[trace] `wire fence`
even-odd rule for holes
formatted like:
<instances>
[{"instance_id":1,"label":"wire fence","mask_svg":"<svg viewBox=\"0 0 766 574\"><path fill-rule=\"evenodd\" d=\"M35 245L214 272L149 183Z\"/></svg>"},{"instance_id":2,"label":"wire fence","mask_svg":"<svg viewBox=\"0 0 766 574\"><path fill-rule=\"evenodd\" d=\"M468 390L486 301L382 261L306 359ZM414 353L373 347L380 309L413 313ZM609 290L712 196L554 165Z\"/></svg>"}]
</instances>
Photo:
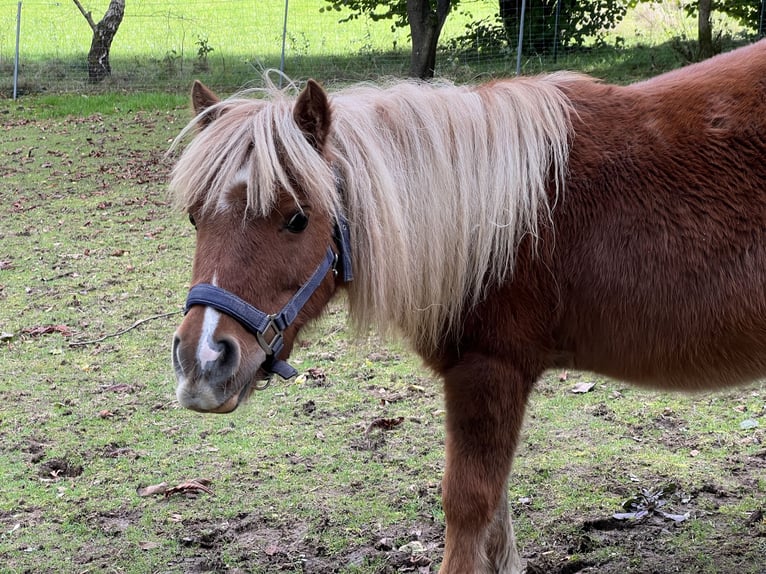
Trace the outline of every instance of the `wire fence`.
<instances>
[{"instance_id":1,"label":"wire fence","mask_svg":"<svg viewBox=\"0 0 766 574\"><path fill-rule=\"evenodd\" d=\"M408 27L397 27L392 20L365 16L345 21L351 12L333 10L327 0L258 1L232 0L126 0L125 15L110 50L112 76L96 85L88 81L87 53L94 33L72 0L24 0L17 21L18 0L0 0L0 96L11 96L18 53L18 94L77 91L85 93L108 90L141 91L185 91L194 77L220 89L233 90L260 83L264 69L283 67L287 76L297 80L314 77L329 83L407 75L409 67L410 41ZM604 16L602 7L589 13L573 11L574 2L565 2L567 18L553 19L552 10L563 5L555 0L529 0L523 20L520 16L521 1L465 0L455 2L441 34L435 74L460 81L515 73L518 62L523 74L563 68L578 69L606 78L626 81L641 68L663 70L693 57L690 39L696 37L696 22L680 0L640 4L628 11L627 0L608 0L598 3L615 12ZM726 48L725 44L754 34L753 25L747 30L731 19L715 16L718 48ZM109 0L80 0L97 23L108 8ZM590 28L580 32L571 19L590 22ZM763 19L763 1L758 1L752 11ZM517 43L522 22L524 40ZM615 19L613 27L606 18Z\"/></svg>"}]
</instances>

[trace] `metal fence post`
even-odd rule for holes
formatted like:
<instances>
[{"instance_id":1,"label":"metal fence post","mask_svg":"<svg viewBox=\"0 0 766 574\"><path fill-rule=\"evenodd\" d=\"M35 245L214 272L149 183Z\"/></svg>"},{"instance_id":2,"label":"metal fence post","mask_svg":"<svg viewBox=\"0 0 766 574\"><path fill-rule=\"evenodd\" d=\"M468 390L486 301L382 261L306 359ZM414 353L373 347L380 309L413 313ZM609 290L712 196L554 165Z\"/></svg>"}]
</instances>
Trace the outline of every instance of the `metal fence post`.
<instances>
[{"instance_id":1,"label":"metal fence post","mask_svg":"<svg viewBox=\"0 0 766 574\"><path fill-rule=\"evenodd\" d=\"M281 89L284 76L285 64L285 54L286 34L287 30L288 8L289 0L285 0L284 18L283 22L282 41L280 63L279 86Z\"/></svg>"},{"instance_id":2,"label":"metal fence post","mask_svg":"<svg viewBox=\"0 0 766 574\"><path fill-rule=\"evenodd\" d=\"M516 75L520 75L521 71L521 64L523 41L524 30L525 20L526 0L522 0L521 7L521 12L518 43L517 52L516 71Z\"/></svg>"},{"instance_id":3,"label":"metal fence post","mask_svg":"<svg viewBox=\"0 0 766 574\"><path fill-rule=\"evenodd\" d=\"M22 2L19 0L17 9L16 34L16 38L14 62L13 94L13 100L17 99L19 56L20 34L20 28L21 14Z\"/></svg>"}]
</instances>

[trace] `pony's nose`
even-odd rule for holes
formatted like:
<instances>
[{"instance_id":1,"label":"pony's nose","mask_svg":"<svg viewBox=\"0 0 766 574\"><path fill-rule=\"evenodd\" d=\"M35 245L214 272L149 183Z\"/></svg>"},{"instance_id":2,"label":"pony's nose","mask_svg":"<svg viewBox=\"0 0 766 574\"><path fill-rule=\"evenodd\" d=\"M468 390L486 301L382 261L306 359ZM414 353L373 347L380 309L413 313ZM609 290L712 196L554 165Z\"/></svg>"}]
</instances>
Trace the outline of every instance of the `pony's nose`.
<instances>
[{"instance_id":1,"label":"pony's nose","mask_svg":"<svg viewBox=\"0 0 766 574\"><path fill-rule=\"evenodd\" d=\"M200 339L194 345L186 343L178 333L174 334L172 357L174 369L179 379L183 378L187 381L199 380L210 386L222 385L235 374L239 366L241 354L238 343L229 337Z\"/></svg>"}]
</instances>

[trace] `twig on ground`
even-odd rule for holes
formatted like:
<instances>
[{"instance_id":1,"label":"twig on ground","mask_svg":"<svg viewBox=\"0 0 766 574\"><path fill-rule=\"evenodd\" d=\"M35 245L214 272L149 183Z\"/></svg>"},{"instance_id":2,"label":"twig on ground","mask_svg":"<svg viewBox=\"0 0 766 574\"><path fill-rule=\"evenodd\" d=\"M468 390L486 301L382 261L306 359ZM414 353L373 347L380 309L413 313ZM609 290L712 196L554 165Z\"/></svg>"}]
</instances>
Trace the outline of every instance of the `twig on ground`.
<instances>
[{"instance_id":1,"label":"twig on ground","mask_svg":"<svg viewBox=\"0 0 766 574\"><path fill-rule=\"evenodd\" d=\"M168 312L140 319L134 322L131 326L114 333L108 334L96 339L83 341L75 341L69 343L69 347L84 346L101 342L107 339L120 336L128 332L149 321L166 317L181 313L181 310Z\"/></svg>"}]
</instances>

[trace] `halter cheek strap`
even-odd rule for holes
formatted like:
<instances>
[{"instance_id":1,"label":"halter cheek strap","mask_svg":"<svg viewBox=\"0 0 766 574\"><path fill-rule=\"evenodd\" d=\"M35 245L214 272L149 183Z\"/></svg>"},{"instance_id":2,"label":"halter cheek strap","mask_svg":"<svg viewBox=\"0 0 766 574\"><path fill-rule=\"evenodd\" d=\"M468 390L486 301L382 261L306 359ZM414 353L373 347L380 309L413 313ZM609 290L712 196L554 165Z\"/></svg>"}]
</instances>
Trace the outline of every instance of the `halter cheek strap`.
<instances>
[{"instance_id":1,"label":"halter cheek strap","mask_svg":"<svg viewBox=\"0 0 766 574\"><path fill-rule=\"evenodd\" d=\"M235 319L247 330L254 335L268 357L262 367L267 373L275 373L286 380L298 374L297 370L283 360L276 358L284 347L284 332L293 322L299 313L320 285L329 271L337 272L337 265L340 259L344 281L348 282L353 279L348 224L343 217L335 227L334 237L338 251L337 255L329 246L324 258L311 276L279 312L272 314L268 314L253 306L234 294L220 287L206 283L195 284L189 291L185 305L184 314L194 305L208 306L228 315Z\"/></svg>"}]
</instances>

